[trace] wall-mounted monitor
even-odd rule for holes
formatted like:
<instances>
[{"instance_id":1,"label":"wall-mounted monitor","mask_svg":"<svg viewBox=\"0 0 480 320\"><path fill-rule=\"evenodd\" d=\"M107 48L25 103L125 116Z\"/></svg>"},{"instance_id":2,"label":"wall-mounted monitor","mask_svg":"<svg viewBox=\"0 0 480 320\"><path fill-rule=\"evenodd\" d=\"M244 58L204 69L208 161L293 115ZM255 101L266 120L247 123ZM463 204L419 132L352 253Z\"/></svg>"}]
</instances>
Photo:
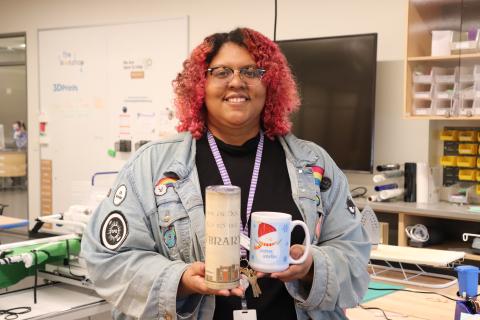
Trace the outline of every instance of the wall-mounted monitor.
<instances>
[{"instance_id":1,"label":"wall-mounted monitor","mask_svg":"<svg viewBox=\"0 0 480 320\"><path fill-rule=\"evenodd\" d=\"M377 52L377 34L360 34L354 35L278 41L279 46L286 57L296 78L302 101L300 111L293 115L293 133L300 138L312 141L323 147L327 151L342 170L353 171L372 172L373 166L373 151L375 95Z\"/></svg>"}]
</instances>

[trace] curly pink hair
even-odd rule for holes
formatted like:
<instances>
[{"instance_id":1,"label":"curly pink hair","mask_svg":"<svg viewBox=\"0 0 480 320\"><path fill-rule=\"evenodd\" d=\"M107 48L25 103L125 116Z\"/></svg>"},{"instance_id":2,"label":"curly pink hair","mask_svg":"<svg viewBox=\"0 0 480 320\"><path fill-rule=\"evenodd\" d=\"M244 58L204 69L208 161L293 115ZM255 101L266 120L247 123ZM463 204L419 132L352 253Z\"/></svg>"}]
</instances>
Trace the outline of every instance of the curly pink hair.
<instances>
[{"instance_id":1,"label":"curly pink hair","mask_svg":"<svg viewBox=\"0 0 480 320\"><path fill-rule=\"evenodd\" d=\"M269 138L279 135L283 136L290 132L291 126L289 115L298 108L300 101L296 84L286 59L280 50L277 44L258 32L247 28L238 28L228 33L217 33L207 37L203 42L192 51L190 58L183 63L183 71L179 73L173 83L175 95L174 103L176 107L176 115L179 120L178 131L189 131L197 139L201 137L205 130L205 117L206 109L204 105L206 74L206 69L223 44L227 42L232 42L244 47L250 52L258 67L262 68L267 71L262 79L267 89L265 105L261 116L263 129Z\"/></svg>"}]
</instances>

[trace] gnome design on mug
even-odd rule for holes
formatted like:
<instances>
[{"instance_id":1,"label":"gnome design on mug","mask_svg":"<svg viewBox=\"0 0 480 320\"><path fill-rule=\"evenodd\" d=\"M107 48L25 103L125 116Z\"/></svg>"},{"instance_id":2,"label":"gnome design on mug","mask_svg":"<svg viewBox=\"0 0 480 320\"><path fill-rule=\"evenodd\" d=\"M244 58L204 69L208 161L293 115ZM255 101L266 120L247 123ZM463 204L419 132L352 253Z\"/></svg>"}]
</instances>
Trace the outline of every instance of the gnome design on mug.
<instances>
[{"instance_id":1,"label":"gnome design on mug","mask_svg":"<svg viewBox=\"0 0 480 320\"><path fill-rule=\"evenodd\" d=\"M271 247L280 243L280 239L279 234L274 226L271 225L266 223L260 223L258 229L258 239L256 244L255 245L255 249L257 250L263 247Z\"/></svg>"}]
</instances>

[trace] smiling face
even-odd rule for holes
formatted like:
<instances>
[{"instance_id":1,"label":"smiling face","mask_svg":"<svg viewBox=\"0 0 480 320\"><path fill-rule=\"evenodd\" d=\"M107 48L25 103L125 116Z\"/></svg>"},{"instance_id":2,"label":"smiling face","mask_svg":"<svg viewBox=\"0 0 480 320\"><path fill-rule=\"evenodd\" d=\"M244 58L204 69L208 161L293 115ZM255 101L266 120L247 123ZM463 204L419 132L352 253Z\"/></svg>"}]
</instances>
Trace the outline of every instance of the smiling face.
<instances>
[{"instance_id":1,"label":"smiling face","mask_svg":"<svg viewBox=\"0 0 480 320\"><path fill-rule=\"evenodd\" d=\"M214 77L208 74L205 90L205 101L207 112L207 124L212 133L229 144L224 135L227 133L238 135L244 135L246 139L254 137L258 132L260 128L260 117L265 103L266 95L266 87L259 78L255 85L248 85L245 81L241 79L239 72L235 71L233 78L229 81L219 83ZM252 66L256 66L254 59L245 48L230 42L226 42L220 49L217 54L212 60L209 66L211 68L222 66L237 70L243 67Z\"/></svg>"}]
</instances>

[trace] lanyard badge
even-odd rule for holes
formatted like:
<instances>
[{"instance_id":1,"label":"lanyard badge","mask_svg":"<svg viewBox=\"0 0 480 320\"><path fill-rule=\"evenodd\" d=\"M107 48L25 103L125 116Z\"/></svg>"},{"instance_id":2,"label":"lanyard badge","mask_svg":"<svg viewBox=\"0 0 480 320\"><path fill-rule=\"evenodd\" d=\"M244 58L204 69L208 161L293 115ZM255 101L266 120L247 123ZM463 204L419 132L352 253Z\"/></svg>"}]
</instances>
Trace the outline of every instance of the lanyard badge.
<instances>
[{"instance_id":1,"label":"lanyard badge","mask_svg":"<svg viewBox=\"0 0 480 320\"><path fill-rule=\"evenodd\" d=\"M236 320L257 320L256 310L247 308L247 302L244 294L241 299L241 303L242 309L240 310L234 310L233 313L233 319ZM242 277L240 280L240 285L246 290L249 286L249 281Z\"/></svg>"}]
</instances>

